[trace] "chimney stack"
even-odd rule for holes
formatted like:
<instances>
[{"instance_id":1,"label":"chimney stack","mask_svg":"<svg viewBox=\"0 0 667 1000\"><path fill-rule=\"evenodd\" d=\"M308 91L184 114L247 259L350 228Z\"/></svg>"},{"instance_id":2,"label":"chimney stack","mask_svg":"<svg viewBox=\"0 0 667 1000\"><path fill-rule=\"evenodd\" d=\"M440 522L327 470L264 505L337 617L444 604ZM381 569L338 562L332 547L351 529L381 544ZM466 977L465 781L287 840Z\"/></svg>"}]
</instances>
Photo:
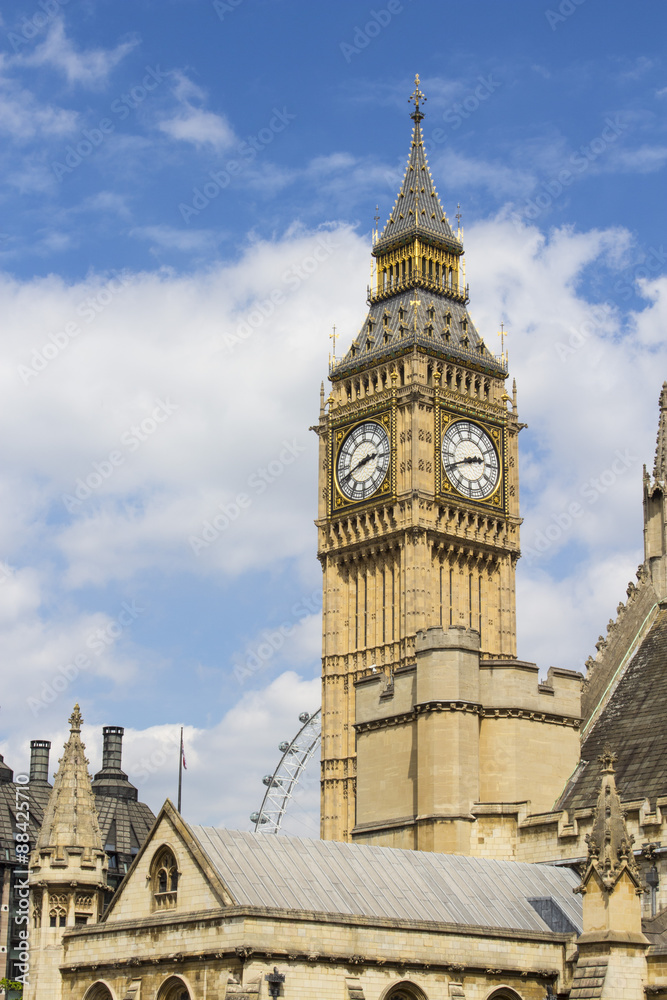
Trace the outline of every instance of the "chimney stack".
<instances>
[{"instance_id":1,"label":"chimney stack","mask_svg":"<svg viewBox=\"0 0 667 1000\"><path fill-rule=\"evenodd\" d=\"M30 784L36 784L49 785L48 775L49 765L49 754L51 746L51 742L46 740L32 740L30 746L31 753L30 758Z\"/></svg>"},{"instance_id":2,"label":"chimney stack","mask_svg":"<svg viewBox=\"0 0 667 1000\"><path fill-rule=\"evenodd\" d=\"M112 769L117 770L121 770L122 750L122 741L124 733L124 727L106 726L103 729L103 749L102 770Z\"/></svg>"}]
</instances>

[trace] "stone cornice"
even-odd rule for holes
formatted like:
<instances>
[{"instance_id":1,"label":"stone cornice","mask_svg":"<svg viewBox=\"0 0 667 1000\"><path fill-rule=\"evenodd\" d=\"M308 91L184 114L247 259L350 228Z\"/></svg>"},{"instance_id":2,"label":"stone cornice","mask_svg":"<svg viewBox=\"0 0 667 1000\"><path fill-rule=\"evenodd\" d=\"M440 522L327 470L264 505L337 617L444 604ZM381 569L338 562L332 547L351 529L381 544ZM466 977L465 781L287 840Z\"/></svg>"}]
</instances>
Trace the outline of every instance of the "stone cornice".
<instances>
[{"instance_id":1,"label":"stone cornice","mask_svg":"<svg viewBox=\"0 0 667 1000\"><path fill-rule=\"evenodd\" d=\"M152 917L94 925L73 929L65 935L70 948L80 938L90 939L100 933L107 935L112 928L120 933L134 932L135 949L139 944L138 934L145 931L152 936L156 928L178 927L186 929L189 924L197 925L201 934L202 925L218 926L233 919L254 918L263 921L323 924L386 929L400 931L402 935L407 931L452 935L469 940L473 938L525 941L560 946L570 941L573 935L506 928L484 927L454 923L382 918L257 907L239 906L214 911L206 910L183 914L160 914L160 921ZM463 966L412 959L406 960L322 952L294 952L260 945L256 947L222 947L211 951L169 952L161 956L155 954L155 944L153 940L150 954L100 961L63 963L60 972L72 973L86 969L132 968L143 965L170 964L232 958L243 962L252 957L285 960L360 965L442 970L455 969L472 973L481 971L489 973L488 966L467 965ZM506 967L494 971L508 975L530 975L541 978L554 978L560 973L560 969L541 969L529 970Z\"/></svg>"},{"instance_id":2,"label":"stone cornice","mask_svg":"<svg viewBox=\"0 0 667 1000\"><path fill-rule=\"evenodd\" d=\"M360 733L412 723L421 715L444 712L458 712L471 713L485 719L510 718L563 726L575 729L579 728L580 722L578 718L533 710L510 707L489 708L476 703L458 700L427 701L415 706L412 711L353 725L355 730Z\"/></svg>"}]
</instances>

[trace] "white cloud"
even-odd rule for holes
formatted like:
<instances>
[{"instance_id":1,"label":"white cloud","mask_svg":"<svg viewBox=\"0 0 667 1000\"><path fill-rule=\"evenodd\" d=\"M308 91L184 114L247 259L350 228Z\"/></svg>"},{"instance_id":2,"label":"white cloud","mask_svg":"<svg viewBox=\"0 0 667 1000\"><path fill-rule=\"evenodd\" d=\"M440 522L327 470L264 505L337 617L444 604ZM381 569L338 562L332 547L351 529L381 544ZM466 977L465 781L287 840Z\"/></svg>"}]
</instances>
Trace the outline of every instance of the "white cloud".
<instances>
[{"instance_id":1,"label":"white cloud","mask_svg":"<svg viewBox=\"0 0 667 1000\"><path fill-rule=\"evenodd\" d=\"M214 251L224 236L212 230L180 229L164 225L136 227L129 232L130 236L149 241L159 247L169 249L175 249L187 253L202 251Z\"/></svg>"},{"instance_id":2,"label":"white cloud","mask_svg":"<svg viewBox=\"0 0 667 1000\"><path fill-rule=\"evenodd\" d=\"M35 48L33 52L16 56L10 61L15 64L30 67L38 67L49 66L63 73L69 83L92 87L105 84L110 73L140 42L136 37L120 43L114 48L107 50L101 48L77 51L71 40L66 36L63 20L56 20L50 28L46 39Z\"/></svg>"},{"instance_id":3,"label":"white cloud","mask_svg":"<svg viewBox=\"0 0 667 1000\"><path fill-rule=\"evenodd\" d=\"M627 172L648 173L661 170L667 161L667 146L644 145L633 149L627 149L619 148L614 150L614 154L610 161L611 169Z\"/></svg>"},{"instance_id":4,"label":"white cloud","mask_svg":"<svg viewBox=\"0 0 667 1000\"><path fill-rule=\"evenodd\" d=\"M178 141L188 142L199 148L210 146L218 152L232 147L237 141L234 132L225 117L192 104L193 99L202 102L205 98L205 92L180 72L173 72L175 82L173 92L180 105L178 113L172 117L161 121L158 126L161 131Z\"/></svg>"},{"instance_id":5,"label":"white cloud","mask_svg":"<svg viewBox=\"0 0 667 1000\"><path fill-rule=\"evenodd\" d=\"M78 116L74 111L39 103L32 93L22 88L8 78L0 78L0 131L21 144L38 136L61 137L70 134L75 128Z\"/></svg>"}]
</instances>

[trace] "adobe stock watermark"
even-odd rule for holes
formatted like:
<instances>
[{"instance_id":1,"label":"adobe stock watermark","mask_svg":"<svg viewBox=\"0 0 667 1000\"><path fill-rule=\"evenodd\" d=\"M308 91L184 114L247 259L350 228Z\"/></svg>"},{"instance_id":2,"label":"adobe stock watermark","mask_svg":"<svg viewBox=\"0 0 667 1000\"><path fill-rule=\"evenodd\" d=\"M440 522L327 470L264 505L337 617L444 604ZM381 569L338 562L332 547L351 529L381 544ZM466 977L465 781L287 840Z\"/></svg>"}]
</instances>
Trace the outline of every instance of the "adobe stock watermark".
<instances>
[{"instance_id":1,"label":"adobe stock watermark","mask_svg":"<svg viewBox=\"0 0 667 1000\"><path fill-rule=\"evenodd\" d=\"M320 236L313 251L292 264L282 273L280 286L275 286L266 297L254 303L252 308L238 324L234 332L226 332L222 339L222 346L230 354L235 348L250 338L252 334L264 324L287 299L290 293L295 292L340 246L328 232Z\"/></svg>"},{"instance_id":2,"label":"adobe stock watermark","mask_svg":"<svg viewBox=\"0 0 667 1000\"><path fill-rule=\"evenodd\" d=\"M168 399L164 401L157 399L152 411L138 423L130 426L120 435L120 442L124 449L114 449L103 460L94 462L92 471L84 477L78 477L72 494L64 493L61 498L67 511L72 514L103 485L114 473L116 469L124 464L128 455L135 453L145 442L152 438L157 429L166 422L179 407Z\"/></svg>"},{"instance_id":3,"label":"adobe stock watermark","mask_svg":"<svg viewBox=\"0 0 667 1000\"><path fill-rule=\"evenodd\" d=\"M387 5L378 10L373 9L368 12L368 20L362 25L355 26L351 42L339 42L339 48L346 62L350 64L354 56L359 54L366 49L373 39L377 37L391 22L394 18L405 10L404 4L399 0L388 0Z\"/></svg>"},{"instance_id":4,"label":"adobe stock watermark","mask_svg":"<svg viewBox=\"0 0 667 1000\"><path fill-rule=\"evenodd\" d=\"M25 46L30 45L44 30L50 24L62 13L62 8L68 5L71 0L39 0L36 10L29 17L23 16L16 30L8 32L6 36L15 53L20 54Z\"/></svg>"},{"instance_id":5,"label":"adobe stock watermark","mask_svg":"<svg viewBox=\"0 0 667 1000\"><path fill-rule=\"evenodd\" d=\"M502 86L502 81L495 80L493 74L486 77L478 76L478 84L461 101L454 103L451 109L444 112L444 120L450 125L452 130L456 130L486 101ZM444 141L435 137L441 130L436 130L429 137L435 142Z\"/></svg>"},{"instance_id":6,"label":"adobe stock watermark","mask_svg":"<svg viewBox=\"0 0 667 1000\"><path fill-rule=\"evenodd\" d=\"M99 148L116 129L116 123L112 118L103 117L98 122L96 127L82 129L79 140L66 146L61 160L53 160L50 165L56 177L60 182L91 156L94 151ZM142 79L110 104L110 112L120 122L125 121L132 111L136 110L143 102L170 75L160 70L159 65L154 68L150 66L145 67L146 72Z\"/></svg>"},{"instance_id":7,"label":"adobe stock watermark","mask_svg":"<svg viewBox=\"0 0 667 1000\"><path fill-rule=\"evenodd\" d=\"M562 0L556 10L549 8L544 12L547 21L552 31L555 31L560 24L566 22L586 0Z\"/></svg>"},{"instance_id":8,"label":"adobe stock watermark","mask_svg":"<svg viewBox=\"0 0 667 1000\"><path fill-rule=\"evenodd\" d=\"M163 768L165 764L176 767L178 762L180 750L180 731L174 730L173 734L163 741L163 746L153 751L147 756L142 757L136 766L128 772L131 779L138 784L143 784L153 775Z\"/></svg>"},{"instance_id":9,"label":"adobe stock watermark","mask_svg":"<svg viewBox=\"0 0 667 1000\"><path fill-rule=\"evenodd\" d=\"M554 342L554 349L561 362L566 362L582 348L593 334L602 330L614 312L612 306L606 303L591 307L586 313L585 317L578 327L571 327L567 342L559 341Z\"/></svg>"},{"instance_id":10,"label":"adobe stock watermark","mask_svg":"<svg viewBox=\"0 0 667 1000\"><path fill-rule=\"evenodd\" d=\"M75 338L83 332L82 326L77 320L70 320L59 330L50 334L45 342L38 348L32 348L31 359L28 364L17 365L17 373L25 385L47 368L52 361L64 352ZM122 273L112 278L93 295L88 296L76 305L75 314L83 320L83 324L88 326L101 314L122 290L130 285L130 281Z\"/></svg>"},{"instance_id":11,"label":"adobe stock watermark","mask_svg":"<svg viewBox=\"0 0 667 1000\"><path fill-rule=\"evenodd\" d=\"M552 515L549 523L546 527L535 532L530 545L522 550L522 554L530 565L541 558L572 529L573 525L584 516L591 507L595 505L602 496L607 493L628 470L639 461L638 457L630 453L629 448L624 451L617 449L614 458L608 467L596 476L590 478L579 488L579 496L585 501L586 505L578 500L572 501L558 513Z\"/></svg>"},{"instance_id":12,"label":"adobe stock watermark","mask_svg":"<svg viewBox=\"0 0 667 1000\"><path fill-rule=\"evenodd\" d=\"M277 457L271 460L266 466L257 468L247 479L247 487L250 492L239 492L232 502L219 504L216 512L201 524L201 535L190 535L188 540L194 554L198 556L202 550L207 549L222 536L231 525L239 519L243 512L250 508L255 498L263 494L307 448L295 440L282 442L283 446Z\"/></svg>"},{"instance_id":13,"label":"adobe stock watermark","mask_svg":"<svg viewBox=\"0 0 667 1000\"><path fill-rule=\"evenodd\" d=\"M90 632L85 641L86 651L77 653L70 662L60 666L51 681L42 683L38 697L29 696L25 701L35 717L57 699L85 671L89 670L93 664L90 654L98 657L113 646L127 630L146 610L133 601L122 601L119 613L105 625Z\"/></svg>"},{"instance_id":14,"label":"adobe stock watermark","mask_svg":"<svg viewBox=\"0 0 667 1000\"><path fill-rule=\"evenodd\" d=\"M192 218L197 216L228 187L234 177L239 175L252 163L259 153L272 143L276 136L285 130L288 124L296 119L296 115L288 112L286 108L279 109L274 107L272 116L267 125L261 129L254 135L247 136L239 148L238 157L227 161L224 165L224 169L209 172L209 179L193 190L192 203L179 203L178 209L184 222L189 223Z\"/></svg>"},{"instance_id":15,"label":"adobe stock watermark","mask_svg":"<svg viewBox=\"0 0 667 1000\"><path fill-rule=\"evenodd\" d=\"M549 180L542 183L538 192L533 198L527 199L523 207L510 215L516 228L520 230L526 220L533 221L553 205L554 201L560 197L566 189L588 170L593 163L612 146L629 126L618 115L614 118L607 117L602 132L588 143L581 146L568 158L565 165Z\"/></svg>"},{"instance_id":16,"label":"adobe stock watermark","mask_svg":"<svg viewBox=\"0 0 667 1000\"><path fill-rule=\"evenodd\" d=\"M234 676L240 684L244 684L247 679L266 667L275 654L284 646L286 639L293 635L300 622L306 617L320 610L322 603L322 596L321 591L317 590L310 595L298 601L292 606L290 619L271 629L263 630L258 641L249 646L237 661L234 667Z\"/></svg>"}]
</instances>

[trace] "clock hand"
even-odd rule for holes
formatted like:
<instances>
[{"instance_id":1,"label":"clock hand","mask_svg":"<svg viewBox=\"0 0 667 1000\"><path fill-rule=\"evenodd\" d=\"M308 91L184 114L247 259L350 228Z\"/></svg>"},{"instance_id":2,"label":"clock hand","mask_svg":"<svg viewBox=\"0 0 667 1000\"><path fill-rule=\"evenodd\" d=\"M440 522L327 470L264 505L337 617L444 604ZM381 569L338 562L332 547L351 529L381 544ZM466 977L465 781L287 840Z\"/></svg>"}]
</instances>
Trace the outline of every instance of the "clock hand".
<instances>
[{"instance_id":1,"label":"clock hand","mask_svg":"<svg viewBox=\"0 0 667 1000\"><path fill-rule=\"evenodd\" d=\"M446 466L446 469L452 469L459 465L464 464L483 464L483 459L478 456L473 456L471 457L467 457L451 464Z\"/></svg>"},{"instance_id":2,"label":"clock hand","mask_svg":"<svg viewBox=\"0 0 667 1000\"><path fill-rule=\"evenodd\" d=\"M347 479L362 466L372 459L377 457L377 453L371 453L366 456L352 469L348 473L344 478L345 480Z\"/></svg>"}]
</instances>

